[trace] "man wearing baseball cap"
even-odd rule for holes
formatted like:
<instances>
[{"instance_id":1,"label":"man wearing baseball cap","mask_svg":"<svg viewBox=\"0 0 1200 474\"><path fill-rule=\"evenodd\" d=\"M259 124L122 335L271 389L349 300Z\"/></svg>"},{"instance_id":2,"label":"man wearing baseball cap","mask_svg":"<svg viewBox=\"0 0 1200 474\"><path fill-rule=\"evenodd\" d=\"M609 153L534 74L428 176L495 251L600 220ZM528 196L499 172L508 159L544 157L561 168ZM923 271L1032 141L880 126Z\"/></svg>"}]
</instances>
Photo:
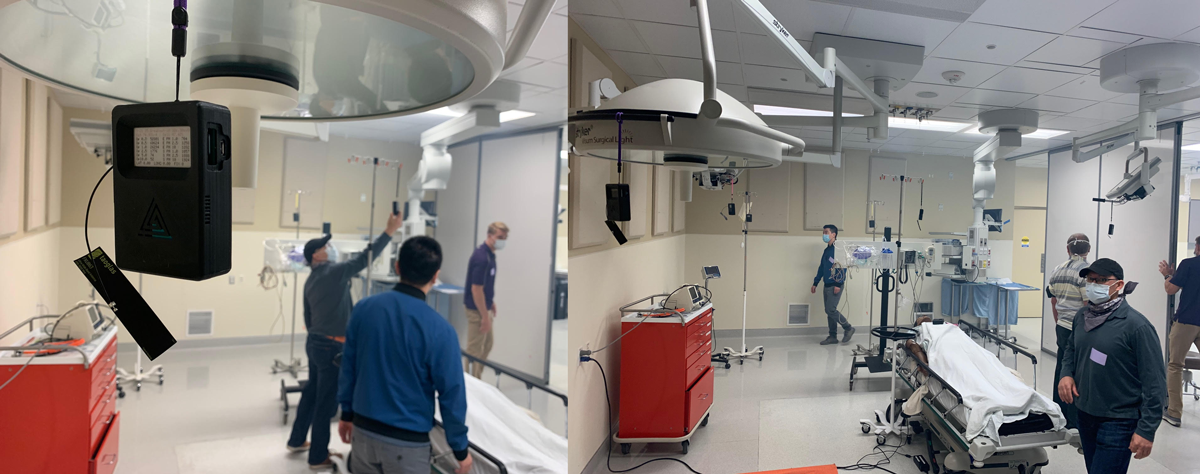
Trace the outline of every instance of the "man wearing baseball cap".
<instances>
[{"instance_id":1,"label":"man wearing baseball cap","mask_svg":"<svg viewBox=\"0 0 1200 474\"><path fill-rule=\"evenodd\" d=\"M1141 460L1150 455L1156 430L1160 424L1166 392L1165 369L1160 342L1155 328L1144 316L1129 305L1122 266L1110 259L1102 257L1078 273L1086 280L1087 305L1076 314L1072 323L1072 332L1065 345L1058 391L1063 401L1074 404L1078 410L1078 425L1087 471L1092 474L1127 473L1131 456Z\"/></svg>"},{"instance_id":2,"label":"man wearing baseball cap","mask_svg":"<svg viewBox=\"0 0 1200 474\"><path fill-rule=\"evenodd\" d=\"M306 345L309 367L309 380L302 390L292 431L286 448L293 452L309 450L308 463L313 470L329 469L333 465L328 448L332 420L337 408L338 370L333 361L342 350L353 303L349 290L351 280L371 263L366 251L345 262L331 261L327 244L332 236L327 235L306 242L303 254L312 271L304 284L303 307L304 322L308 333ZM389 243L392 236L404 221L401 213L389 216L384 232L371 245L376 258ZM305 441L311 427L312 445Z\"/></svg>"}]
</instances>

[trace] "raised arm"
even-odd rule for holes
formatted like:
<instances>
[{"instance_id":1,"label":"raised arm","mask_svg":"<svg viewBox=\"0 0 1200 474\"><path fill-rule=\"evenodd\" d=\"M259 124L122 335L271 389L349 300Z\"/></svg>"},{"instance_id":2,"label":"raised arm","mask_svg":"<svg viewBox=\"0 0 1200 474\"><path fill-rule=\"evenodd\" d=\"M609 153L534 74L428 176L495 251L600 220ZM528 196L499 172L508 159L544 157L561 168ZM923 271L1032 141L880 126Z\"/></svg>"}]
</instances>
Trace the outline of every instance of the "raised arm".
<instances>
[{"instance_id":1,"label":"raised arm","mask_svg":"<svg viewBox=\"0 0 1200 474\"><path fill-rule=\"evenodd\" d=\"M1185 267L1190 263L1186 260L1181 264L1178 273L1169 263L1164 260L1159 263L1159 271L1165 277L1164 286L1165 292L1169 295L1176 295L1185 284L1190 271Z\"/></svg>"},{"instance_id":2,"label":"raised arm","mask_svg":"<svg viewBox=\"0 0 1200 474\"><path fill-rule=\"evenodd\" d=\"M369 256L371 259L378 258L381 252L391 241L392 236L399 228L403 222L403 217L400 213L389 216L385 230L377 238L366 250L354 258L345 262L335 264L334 271L339 273L342 278L349 278L365 269L370 263Z\"/></svg>"}]
</instances>

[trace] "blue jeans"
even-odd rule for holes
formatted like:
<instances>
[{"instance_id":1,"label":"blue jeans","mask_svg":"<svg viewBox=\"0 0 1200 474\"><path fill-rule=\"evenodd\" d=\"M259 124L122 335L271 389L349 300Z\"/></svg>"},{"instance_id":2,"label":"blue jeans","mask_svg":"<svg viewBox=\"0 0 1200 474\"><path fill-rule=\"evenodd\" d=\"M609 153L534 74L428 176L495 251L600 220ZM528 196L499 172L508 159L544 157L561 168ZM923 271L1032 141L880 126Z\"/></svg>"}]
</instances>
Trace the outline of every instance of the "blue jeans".
<instances>
[{"instance_id":1,"label":"blue jeans","mask_svg":"<svg viewBox=\"0 0 1200 474\"><path fill-rule=\"evenodd\" d=\"M1063 348L1068 340L1071 336L1071 330L1056 324L1055 327L1057 347L1057 362L1054 373L1053 400L1060 408L1066 420L1066 429L1077 428L1077 408L1072 404L1068 404L1063 401L1060 396L1057 389L1058 383L1061 378L1061 370L1063 358Z\"/></svg>"},{"instance_id":2,"label":"blue jeans","mask_svg":"<svg viewBox=\"0 0 1200 474\"><path fill-rule=\"evenodd\" d=\"M1138 423L1138 419L1125 419L1096 417L1077 410L1079 432L1085 459L1085 465L1089 474L1127 474L1132 454L1129 448Z\"/></svg>"},{"instance_id":3,"label":"blue jeans","mask_svg":"<svg viewBox=\"0 0 1200 474\"><path fill-rule=\"evenodd\" d=\"M309 379L302 392L288 445L294 447L302 446L311 428L312 439L308 455L308 464L319 464L325 462L329 456L328 446L330 438L331 421L337 410L336 398L340 368L334 365L334 357L342 352L343 344L321 335L309 334L306 341L306 350L309 366Z\"/></svg>"}]
</instances>

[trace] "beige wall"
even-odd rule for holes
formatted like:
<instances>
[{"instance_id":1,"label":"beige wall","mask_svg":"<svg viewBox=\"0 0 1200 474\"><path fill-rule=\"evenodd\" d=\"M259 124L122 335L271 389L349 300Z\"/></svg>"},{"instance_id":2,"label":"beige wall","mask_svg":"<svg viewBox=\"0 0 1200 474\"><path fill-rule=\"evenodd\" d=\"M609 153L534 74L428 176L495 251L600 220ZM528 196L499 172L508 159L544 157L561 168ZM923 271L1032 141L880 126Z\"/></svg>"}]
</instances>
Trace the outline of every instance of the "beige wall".
<instances>
[{"instance_id":1,"label":"beige wall","mask_svg":"<svg viewBox=\"0 0 1200 474\"><path fill-rule=\"evenodd\" d=\"M232 269L229 274L201 282L191 282L152 276L144 276L144 296L177 339L184 340L187 310L214 310L214 335L205 337L240 337L278 335L291 326L292 276L284 276L287 286L268 291L259 286L259 274L263 266L263 240L270 238L295 238L294 228L280 227L285 136L264 131L260 140L258 187L254 190L254 223L233 225ZM360 239L370 222L371 167L347 164L345 158L353 155L374 156L402 162L400 194L406 196L406 185L420 158L420 149L414 145L332 137L327 146L329 159L324 170L327 182L324 204L324 220L331 221L336 239ZM80 146L70 134L65 134L63 148L63 216L61 235L56 241L60 254L55 265L45 265L57 272L57 303L61 308L90 297L91 288L71 262L84 253L83 227L85 208L97 178L104 173L105 165ZM113 219L112 176L100 183L91 209L89 235L93 246L101 246L113 256ZM381 170L376 193L375 229L380 233L396 192L396 172ZM111 114L94 110L64 109L64 125L72 118L107 120ZM301 238L317 237L318 231L302 228ZM122 342L132 341L123 330L119 335ZM298 285L304 285L305 273L298 276ZM234 207L249 204L235 198ZM130 273L128 277L137 285L137 274ZM296 325L299 332L304 330L302 321ZM369 196L365 202L361 199L363 192Z\"/></svg>"},{"instance_id":2,"label":"beige wall","mask_svg":"<svg viewBox=\"0 0 1200 474\"><path fill-rule=\"evenodd\" d=\"M60 258L60 224L52 223L30 230L29 179L34 176L29 168L28 141L45 142L48 126L28 127L28 116L23 110L26 106L26 98L36 86L11 69L3 68L4 79L25 81L21 98L12 97L4 104L6 120L0 121L0 152L8 156L17 156L18 171L18 207L16 214L18 222L16 233L0 239L0 262L4 262L4 269L0 273L0 333L30 317L41 314L53 314L60 310L58 279L60 271L58 265L51 264ZM56 177L49 174L57 170L47 169L47 174L37 176L46 181L45 190ZM46 213L45 204L57 202L46 194L40 212ZM0 340L0 343L10 343L20 336L19 334ZM54 147L40 146L41 153L57 151ZM40 160L44 164L56 158L46 157ZM29 136L35 129L40 131L37 136ZM84 248L81 243L79 249L81 255ZM54 99L46 99L52 104Z\"/></svg>"},{"instance_id":3,"label":"beige wall","mask_svg":"<svg viewBox=\"0 0 1200 474\"><path fill-rule=\"evenodd\" d=\"M1015 167L1017 179L1016 183L1015 210L1012 217L1013 237L1013 280L1038 287L1044 279L1042 268L1042 255L1046 253L1046 202L1047 168ZM1044 292L1019 292L1019 313L1020 317L1038 318L1042 317ZM1050 253L1046 255L1046 264L1052 268L1065 258L1064 245L1055 242L1050 248ZM1029 238L1029 247L1022 247L1022 240L1025 236Z\"/></svg>"}]
</instances>

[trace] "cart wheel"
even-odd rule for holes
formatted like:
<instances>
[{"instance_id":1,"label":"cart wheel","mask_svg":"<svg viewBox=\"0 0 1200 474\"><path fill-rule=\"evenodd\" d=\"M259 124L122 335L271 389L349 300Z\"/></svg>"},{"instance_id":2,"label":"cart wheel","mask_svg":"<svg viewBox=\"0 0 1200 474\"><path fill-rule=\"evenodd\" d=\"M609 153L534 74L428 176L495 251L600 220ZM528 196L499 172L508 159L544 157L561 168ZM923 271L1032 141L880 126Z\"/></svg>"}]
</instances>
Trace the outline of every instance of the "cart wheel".
<instances>
[{"instance_id":1,"label":"cart wheel","mask_svg":"<svg viewBox=\"0 0 1200 474\"><path fill-rule=\"evenodd\" d=\"M905 439L905 444L911 444L912 442L912 437L911 435L907 435Z\"/></svg>"},{"instance_id":2,"label":"cart wheel","mask_svg":"<svg viewBox=\"0 0 1200 474\"><path fill-rule=\"evenodd\" d=\"M725 369L729 369L731 368L731 364L727 362L725 364ZM1198 398L1200 398L1199 396Z\"/></svg>"},{"instance_id":3,"label":"cart wheel","mask_svg":"<svg viewBox=\"0 0 1200 474\"><path fill-rule=\"evenodd\" d=\"M621 454L624 455L628 455L630 451L631 447L631 443L622 443L620 446Z\"/></svg>"},{"instance_id":4,"label":"cart wheel","mask_svg":"<svg viewBox=\"0 0 1200 474\"><path fill-rule=\"evenodd\" d=\"M709 420L709 415L706 415L702 421L700 425L701 426L705 426L708 424Z\"/></svg>"},{"instance_id":5,"label":"cart wheel","mask_svg":"<svg viewBox=\"0 0 1200 474\"><path fill-rule=\"evenodd\" d=\"M288 413L285 411L283 414L283 425L286 426L288 422Z\"/></svg>"},{"instance_id":6,"label":"cart wheel","mask_svg":"<svg viewBox=\"0 0 1200 474\"><path fill-rule=\"evenodd\" d=\"M867 434L870 432L871 425L867 423L863 422L864 423L860 423L860 428L861 426L862 433Z\"/></svg>"},{"instance_id":7,"label":"cart wheel","mask_svg":"<svg viewBox=\"0 0 1200 474\"><path fill-rule=\"evenodd\" d=\"M760 353L758 359L760 361L764 360L763 359L763 355L764 354Z\"/></svg>"},{"instance_id":8,"label":"cart wheel","mask_svg":"<svg viewBox=\"0 0 1200 474\"><path fill-rule=\"evenodd\" d=\"M744 361L744 358L739 358L739 365L743 365Z\"/></svg>"},{"instance_id":9,"label":"cart wheel","mask_svg":"<svg viewBox=\"0 0 1200 474\"><path fill-rule=\"evenodd\" d=\"M886 435L882 434L880 434L876 436L876 440L877 444L881 446L885 444L887 440Z\"/></svg>"},{"instance_id":10,"label":"cart wheel","mask_svg":"<svg viewBox=\"0 0 1200 474\"><path fill-rule=\"evenodd\" d=\"M159 375L158 381L159 383L159 385L163 385L164 381L164 379L163 375Z\"/></svg>"},{"instance_id":11,"label":"cart wheel","mask_svg":"<svg viewBox=\"0 0 1200 474\"><path fill-rule=\"evenodd\" d=\"M136 391L139 391L140 393L141 384L139 381L137 384L136 382Z\"/></svg>"},{"instance_id":12,"label":"cart wheel","mask_svg":"<svg viewBox=\"0 0 1200 474\"><path fill-rule=\"evenodd\" d=\"M1196 392L1198 393L1194 393L1194 400L1200 400L1200 392Z\"/></svg>"},{"instance_id":13,"label":"cart wheel","mask_svg":"<svg viewBox=\"0 0 1200 474\"><path fill-rule=\"evenodd\" d=\"M688 452L689 447L690 443L687 439L682 442L682 454L686 455Z\"/></svg>"},{"instance_id":14,"label":"cart wheel","mask_svg":"<svg viewBox=\"0 0 1200 474\"><path fill-rule=\"evenodd\" d=\"M852 391L853 389L854 381L852 380L850 381L849 382L849 390Z\"/></svg>"},{"instance_id":15,"label":"cart wheel","mask_svg":"<svg viewBox=\"0 0 1200 474\"><path fill-rule=\"evenodd\" d=\"M124 398L125 396L125 392L122 390L118 392L118 398Z\"/></svg>"}]
</instances>

